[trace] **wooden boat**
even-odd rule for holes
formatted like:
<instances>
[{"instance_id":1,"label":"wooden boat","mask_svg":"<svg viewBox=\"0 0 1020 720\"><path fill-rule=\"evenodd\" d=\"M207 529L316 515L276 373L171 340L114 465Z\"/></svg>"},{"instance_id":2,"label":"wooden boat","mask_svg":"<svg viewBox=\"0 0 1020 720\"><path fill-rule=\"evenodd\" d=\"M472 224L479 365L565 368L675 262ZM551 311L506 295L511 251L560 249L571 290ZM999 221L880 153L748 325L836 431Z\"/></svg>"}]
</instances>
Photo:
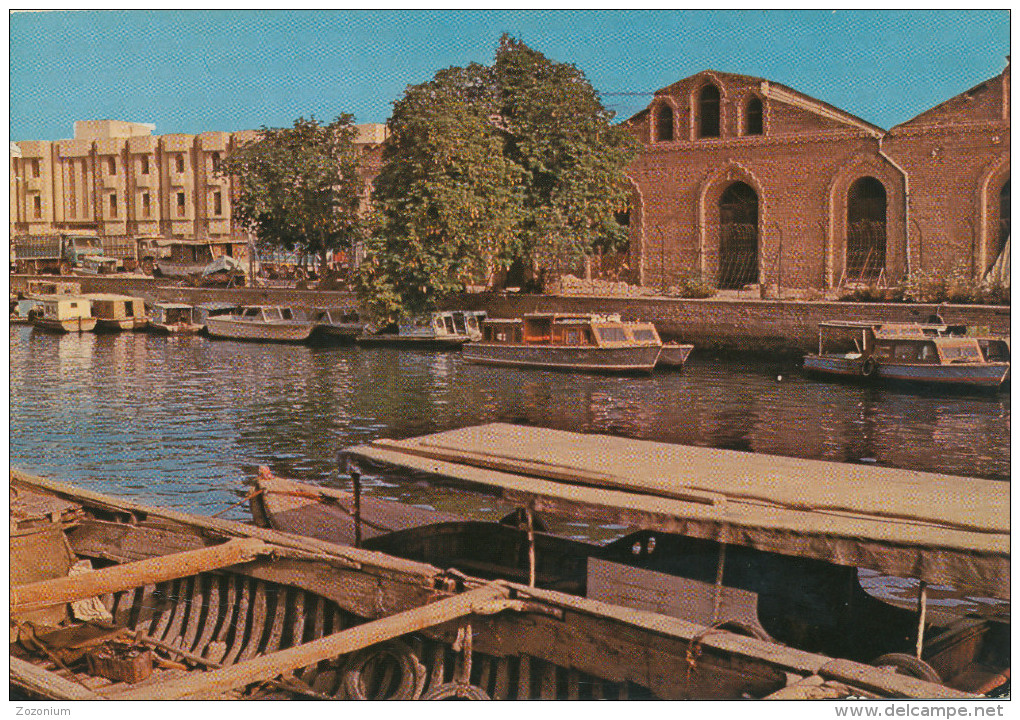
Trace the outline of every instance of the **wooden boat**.
<instances>
[{"instance_id":1,"label":"wooden boat","mask_svg":"<svg viewBox=\"0 0 1020 720\"><path fill-rule=\"evenodd\" d=\"M458 349L474 339L468 330L468 316L462 311L438 311L403 323L394 323L375 333L364 333L356 337L355 342L361 346L387 346L409 348L448 350ZM471 315L472 322L477 323L477 315Z\"/></svg>"},{"instance_id":2,"label":"wooden boat","mask_svg":"<svg viewBox=\"0 0 1020 720\"><path fill-rule=\"evenodd\" d=\"M675 619L504 581L489 582L372 552L220 520L140 505L12 471L12 563L10 683L20 692L40 698L147 700L269 698L514 699L834 697L965 698L971 695L844 660L831 659ZM95 568L73 570L84 559Z\"/></svg>"},{"instance_id":3,"label":"wooden boat","mask_svg":"<svg viewBox=\"0 0 1020 720\"><path fill-rule=\"evenodd\" d=\"M487 319L483 324L483 340L464 348L464 359L478 364L591 372L650 372L655 366L662 348L661 341L652 323L622 322L618 315L602 316L589 314L533 313L518 319Z\"/></svg>"},{"instance_id":4,"label":"wooden boat","mask_svg":"<svg viewBox=\"0 0 1020 720\"><path fill-rule=\"evenodd\" d=\"M33 326L43 330L60 333L76 332L78 333L94 331L97 319L92 316L91 303L86 297L63 294L58 295L35 297L39 304L29 315L29 320Z\"/></svg>"},{"instance_id":5,"label":"wooden boat","mask_svg":"<svg viewBox=\"0 0 1020 720\"><path fill-rule=\"evenodd\" d=\"M197 334L205 328L204 323L195 322L195 308L190 305L179 303L156 303L152 307L147 328L154 333L168 335Z\"/></svg>"},{"instance_id":6,"label":"wooden boat","mask_svg":"<svg viewBox=\"0 0 1020 720\"><path fill-rule=\"evenodd\" d=\"M131 331L144 329L148 323L143 298L117 294L101 293L91 293L83 296L91 302L92 308L92 314L96 319L96 331L118 332L125 330Z\"/></svg>"},{"instance_id":7,"label":"wooden boat","mask_svg":"<svg viewBox=\"0 0 1020 720\"><path fill-rule=\"evenodd\" d=\"M636 528L631 534L588 556L584 589L587 597L675 616L706 625L725 625L813 652L896 668L962 690L985 693L1007 682L1009 664L1009 622L990 604L954 610L927 604L929 586L952 587L957 604L966 596L1009 600L1009 485L1001 482L683 446L526 427L493 424L400 441L381 440L343 451L348 470L393 478L425 476L440 484L488 492L526 510L582 521ZM858 569L899 578L919 589L916 609L871 596L860 585ZM391 542L386 551L401 554Z\"/></svg>"},{"instance_id":8,"label":"wooden boat","mask_svg":"<svg viewBox=\"0 0 1020 720\"><path fill-rule=\"evenodd\" d=\"M356 310L349 308L316 308L308 311L308 321L313 324L312 339L324 342L333 342L344 343L353 342L356 337L364 331L365 323Z\"/></svg>"},{"instance_id":9,"label":"wooden boat","mask_svg":"<svg viewBox=\"0 0 1020 720\"><path fill-rule=\"evenodd\" d=\"M656 363L656 368L675 369L681 369L693 350L693 345L673 342L664 342L662 348Z\"/></svg>"},{"instance_id":10,"label":"wooden boat","mask_svg":"<svg viewBox=\"0 0 1020 720\"><path fill-rule=\"evenodd\" d=\"M821 323L819 327L819 354L805 356L803 369L810 373L855 379L892 381L987 389L996 389L1002 384L1009 370L1009 363L987 361L976 338L942 334L937 326L908 323L875 323L847 321Z\"/></svg>"},{"instance_id":11,"label":"wooden boat","mask_svg":"<svg viewBox=\"0 0 1020 720\"><path fill-rule=\"evenodd\" d=\"M312 333L313 325L308 321L299 319L290 308L277 306L243 306L228 315L210 316L206 318L206 330L211 337L245 340L275 342L302 342L307 340Z\"/></svg>"}]
</instances>

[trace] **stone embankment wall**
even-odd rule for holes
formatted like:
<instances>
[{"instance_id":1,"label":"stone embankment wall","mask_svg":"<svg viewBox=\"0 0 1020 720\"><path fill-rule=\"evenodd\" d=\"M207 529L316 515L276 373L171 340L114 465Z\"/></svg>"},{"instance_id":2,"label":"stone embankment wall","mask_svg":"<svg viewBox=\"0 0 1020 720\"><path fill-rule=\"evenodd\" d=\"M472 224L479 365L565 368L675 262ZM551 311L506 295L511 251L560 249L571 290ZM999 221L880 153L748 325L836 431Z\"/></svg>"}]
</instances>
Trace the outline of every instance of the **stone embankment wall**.
<instances>
[{"instance_id":1,"label":"stone embankment wall","mask_svg":"<svg viewBox=\"0 0 1020 720\"><path fill-rule=\"evenodd\" d=\"M923 321L937 311L947 323L984 327L992 334L1008 335L1010 331L1010 308L997 306L896 304L892 303L851 303L824 301L787 301L744 299L719 299L613 298L582 296L548 296L482 293L461 295L447 304L449 308L486 310L493 317L518 317L524 313L548 311L618 313L625 319L653 321L664 338L694 343L700 350L782 353L796 354L810 352L817 348L817 327L819 322L835 320ZM83 292L117 292L140 295L148 299L194 303L212 301L224 301L252 304L285 304L304 307L352 306L358 304L353 293L305 291L282 288L230 289L189 288L163 285L162 279L122 277L79 277ZM12 276L12 290L25 288L25 276Z\"/></svg>"}]
</instances>

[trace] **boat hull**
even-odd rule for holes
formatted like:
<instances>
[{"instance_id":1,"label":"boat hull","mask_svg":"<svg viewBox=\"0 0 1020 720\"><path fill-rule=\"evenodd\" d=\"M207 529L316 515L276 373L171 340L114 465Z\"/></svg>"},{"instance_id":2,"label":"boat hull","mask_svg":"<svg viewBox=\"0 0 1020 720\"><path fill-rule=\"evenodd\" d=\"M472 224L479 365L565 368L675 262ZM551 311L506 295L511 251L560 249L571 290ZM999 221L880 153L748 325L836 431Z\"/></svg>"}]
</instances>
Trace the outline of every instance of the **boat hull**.
<instances>
[{"instance_id":1,"label":"boat hull","mask_svg":"<svg viewBox=\"0 0 1020 720\"><path fill-rule=\"evenodd\" d=\"M111 319L101 318L95 318L95 328L97 332L114 332L144 330L148 324L148 321L142 318Z\"/></svg>"},{"instance_id":2,"label":"boat hull","mask_svg":"<svg viewBox=\"0 0 1020 720\"><path fill-rule=\"evenodd\" d=\"M994 389L1001 386L1010 369L1009 363L925 364L892 363L887 361L875 363L873 369L867 368L864 358L848 358L840 356L824 356L810 355L804 358L803 368L806 372L837 377L944 386Z\"/></svg>"},{"instance_id":3,"label":"boat hull","mask_svg":"<svg viewBox=\"0 0 1020 720\"><path fill-rule=\"evenodd\" d=\"M678 369L682 367L693 350L693 345L687 345L668 343L664 343L656 363L656 367L672 369Z\"/></svg>"},{"instance_id":4,"label":"boat hull","mask_svg":"<svg viewBox=\"0 0 1020 720\"><path fill-rule=\"evenodd\" d=\"M836 356L827 356L809 355L804 358L803 367L805 371L812 373L833 375L845 377L863 377L863 358L851 358Z\"/></svg>"},{"instance_id":5,"label":"boat hull","mask_svg":"<svg viewBox=\"0 0 1020 720\"><path fill-rule=\"evenodd\" d=\"M50 318L34 317L31 322L33 326L46 331L58 333L76 333L91 332L95 330L97 322L95 318L76 318L60 320Z\"/></svg>"},{"instance_id":6,"label":"boat hull","mask_svg":"<svg viewBox=\"0 0 1020 720\"><path fill-rule=\"evenodd\" d=\"M513 345L474 343L464 348L464 358L473 363L487 365L587 372L627 373L632 372L652 372L660 355L660 346L614 347Z\"/></svg>"},{"instance_id":7,"label":"boat hull","mask_svg":"<svg viewBox=\"0 0 1020 720\"><path fill-rule=\"evenodd\" d=\"M309 338L313 328L310 324L295 322L277 322L271 323L247 321L221 317L209 317L206 322L206 330L211 337L239 340L270 342L303 342Z\"/></svg>"},{"instance_id":8,"label":"boat hull","mask_svg":"<svg viewBox=\"0 0 1020 720\"><path fill-rule=\"evenodd\" d=\"M189 323L173 323L169 324L150 321L148 325L149 332L162 335L174 335L197 334L203 331L205 326L201 324Z\"/></svg>"},{"instance_id":9,"label":"boat hull","mask_svg":"<svg viewBox=\"0 0 1020 720\"><path fill-rule=\"evenodd\" d=\"M395 347L411 349L454 350L461 348L471 340L467 335L439 336L425 336L403 335L385 333L383 334L358 336L355 341L359 346L370 347Z\"/></svg>"}]
</instances>

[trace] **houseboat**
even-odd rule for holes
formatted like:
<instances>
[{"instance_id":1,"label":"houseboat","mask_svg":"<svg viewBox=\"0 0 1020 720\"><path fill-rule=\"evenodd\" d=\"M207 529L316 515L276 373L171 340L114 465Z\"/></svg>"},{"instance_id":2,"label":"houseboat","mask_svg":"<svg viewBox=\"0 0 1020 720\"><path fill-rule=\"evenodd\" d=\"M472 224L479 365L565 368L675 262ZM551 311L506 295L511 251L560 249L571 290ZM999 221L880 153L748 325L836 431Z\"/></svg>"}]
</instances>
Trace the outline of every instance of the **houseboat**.
<instances>
[{"instance_id":1,"label":"houseboat","mask_svg":"<svg viewBox=\"0 0 1020 720\"><path fill-rule=\"evenodd\" d=\"M487 319L483 324L483 339L464 349L464 359L479 364L579 371L620 372L651 372L656 365L663 345L652 323L623 322L618 315L605 316L588 314L534 313L519 319Z\"/></svg>"},{"instance_id":2,"label":"houseboat","mask_svg":"<svg viewBox=\"0 0 1020 720\"><path fill-rule=\"evenodd\" d=\"M459 567L453 549L462 553L465 564L496 569L523 561L532 584L562 583L587 597L636 610L649 611L851 661L872 664L963 691L982 694L1008 692L1010 669L1010 489L1005 482L793 458L493 423L404 440L380 440L344 450L340 459L356 490L362 473L389 483L429 477L445 488L484 493L492 503L521 509L531 526L539 513L570 523L620 527L622 537L605 545L592 545L586 558L560 544L540 544L541 532L524 533L517 553L500 553L493 532L443 523L371 538L364 546L417 560L440 556L447 567ZM870 578L867 590L861 582L862 571Z\"/></svg>"},{"instance_id":3,"label":"houseboat","mask_svg":"<svg viewBox=\"0 0 1020 720\"><path fill-rule=\"evenodd\" d=\"M355 341L360 346L387 346L428 349L457 349L477 338L478 313L467 314L462 311L437 311L402 323L393 323L374 333L365 333L358 336Z\"/></svg>"},{"instance_id":4,"label":"houseboat","mask_svg":"<svg viewBox=\"0 0 1020 720\"><path fill-rule=\"evenodd\" d=\"M92 314L96 319L96 330L107 332L129 331L146 329L148 321L143 298L117 294L99 293L92 293L84 295L92 303Z\"/></svg>"},{"instance_id":5,"label":"houseboat","mask_svg":"<svg viewBox=\"0 0 1020 720\"><path fill-rule=\"evenodd\" d=\"M190 305L179 303L155 303L150 310L148 329L154 333L167 335L196 334L204 330L204 324L195 321L195 308Z\"/></svg>"},{"instance_id":6,"label":"houseboat","mask_svg":"<svg viewBox=\"0 0 1020 720\"><path fill-rule=\"evenodd\" d=\"M894 381L974 388L995 389L1002 384L1010 368L1009 362L988 361L977 338L947 334L945 326L908 323L876 323L852 321L840 321L819 324L819 353L804 357L804 370L810 373L856 379Z\"/></svg>"},{"instance_id":7,"label":"houseboat","mask_svg":"<svg viewBox=\"0 0 1020 720\"><path fill-rule=\"evenodd\" d=\"M311 334L314 326L306 320L298 318L291 308L279 306L241 306L229 315L211 316L206 318L205 326L209 336L229 339L274 342L305 342Z\"/></svg>"},{"instance_id":8,"label":"houseboat","mask_svg":"<svg viewBox=\"0 0 1020 720\"><path fill-rule=\"evenodd\" d=\"M77 333L94 331L97 319L92 316L91 303L86 297L62 294L61 295L41 296L33 298L38 304L28 312L29 321L34 326L43 330L62 333L79 332Z\"/></svg>"},{"instance_id":9,"label":"houseboat","mask_svg":"<svg viewBox=\"0 0 1020 720\"><path fill-rule=\"evenodd\" d=\"M308 319L314 326L312 338L321 342L333 342L342 343L351 342L364 331L365 323L358 312L351 308L313 308L307 312Z\"/></svg>"},{"instance_id":10,"label":"houseboat","mask_svg":"<svg viewBox=\"0 0 1020 720\"><path fill-rule=\"evenodd\" d=\"M10 686L34 699L70 700L451 699L661 699L814 698L879 697L963 699L973 695L854 662L841 661L677 619L505 581L492 582L418 562L219 519L148 506L11 471L11 601Z\"/></svg>"}]
</instances>

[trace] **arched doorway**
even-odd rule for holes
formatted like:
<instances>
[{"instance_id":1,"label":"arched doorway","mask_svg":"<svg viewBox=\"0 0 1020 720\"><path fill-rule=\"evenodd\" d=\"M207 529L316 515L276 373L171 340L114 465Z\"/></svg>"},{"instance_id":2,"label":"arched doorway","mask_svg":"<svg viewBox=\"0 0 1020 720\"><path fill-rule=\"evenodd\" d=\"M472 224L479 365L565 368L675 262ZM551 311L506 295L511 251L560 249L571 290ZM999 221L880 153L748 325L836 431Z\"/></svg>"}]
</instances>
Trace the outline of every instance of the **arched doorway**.
<instances>
[{"instance_id":1,"label":"arched doorway","mask_svg":"<svg viewBox=\"0 0 1020 720\"><path fill-rule=\"evenodd\" d=\"M873 282L879 279L886 266L886 226L887 196L883 184L874 177L861 177L853 183L848 191L846 246L846 279L853 282Z\"/></svg>"},{"instance_id":2,"label":"arched doorway","mask_svg":"<svg viewBox=\"0 0 1020 720\"><path fill-rule=\"evenodd\" d=\"M993 250L989 257L989 268L994 265L1003 251L1010 236L1011 231L1010 184L1010 180L1007 180L1004 184L1000 191L999 202L999 219L997 239L997 245Z\"/></svg>"},{"instance_id":3,"label":"arched doorway","mask_svg":"<svg viewBox=\"0 0 1020 720\"><path fill-rule=\"evenodd\" d=\"M734 182L722 194L719 201L720 226L718 283L720 288L731 289L758 282L758 198L754 189L746 183Z\"/></svg>"}]
</instances>

